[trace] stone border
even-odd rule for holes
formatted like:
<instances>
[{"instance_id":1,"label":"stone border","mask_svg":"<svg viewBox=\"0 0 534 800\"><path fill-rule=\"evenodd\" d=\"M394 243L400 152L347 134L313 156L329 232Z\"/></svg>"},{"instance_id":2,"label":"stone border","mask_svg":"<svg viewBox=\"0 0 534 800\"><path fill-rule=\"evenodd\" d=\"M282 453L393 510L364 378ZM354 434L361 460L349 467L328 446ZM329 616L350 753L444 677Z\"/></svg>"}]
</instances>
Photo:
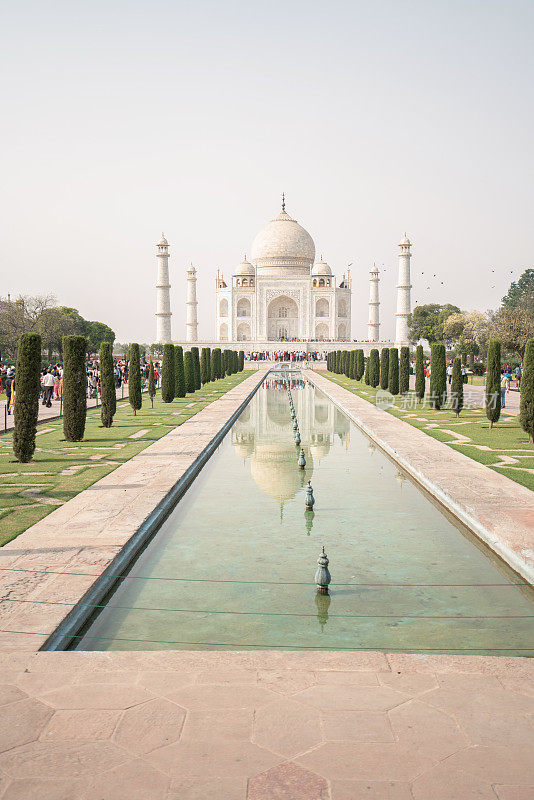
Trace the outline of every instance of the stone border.
<instances>
[{"instance_id":1,"label":"stone border","mask_svg":"<svg viewBox=\"0 0 534 800\"><path fill-rule=\"evenodd\" d=\"M239 384L157 441L79 494L0 549L0 566L20 571L0 571L0 588L6 600L21 601L1 604L0 611L0 647L23 649L54 649L65 647L92 612L92 608L110 589L113 583L169 514L263 382L267 371L257 370Z\"/></svg>"},{"instance_id":2,"label":"stone border","mask_svg":"<svg viewBox=\"0 0 534 800\"><path fill-rule=\"evenodd\" d=\"M302 373L348 416L353 422L422 487L527 582L534 585L534 495L530 490L459 452L361 398L329 379L308 370Z\"/></svg>"}]
</instances>

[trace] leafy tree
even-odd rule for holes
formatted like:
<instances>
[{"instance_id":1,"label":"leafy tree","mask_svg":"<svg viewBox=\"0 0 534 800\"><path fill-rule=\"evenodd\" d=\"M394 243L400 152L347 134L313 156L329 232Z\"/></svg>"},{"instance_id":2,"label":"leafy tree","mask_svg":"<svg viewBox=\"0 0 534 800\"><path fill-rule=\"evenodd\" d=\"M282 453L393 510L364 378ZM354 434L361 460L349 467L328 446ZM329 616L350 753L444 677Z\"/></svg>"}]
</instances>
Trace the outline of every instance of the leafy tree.
<instances>
[{"instance_id":1,"label":"leafy tree","mask_svg":"<svg viewBox=\"0 0 534 800\"><path fill-rule=\"evenodd\" d=\"M108 342L113 344L115 337L114 331L106 324L98 321L85 321L85 334L88 340L88 349L91 354L97 352L99 347L102 342Z\"/></svg>"},{"instance_id":2,"label":"leafy tree","mask_svg":"<svg viewBox=\"0 0 534 800\"><path fill-rule=\"evenodd\" d=\"M61 308L54 307L44 308L36 322L35 327L37 331L41 336L43 349L47 351L48 362L52 364L54 351L62 358L62 341L64 336L75 334L77 332L75 324L71 316L65 313Z\"/></svg>"},{"instance_id":3,"label":"leafy tree","mask_svg":"<svg viewBox=\"0 0 534 800\"><path fill-rule=\"evenodd\" d=\"M458 417L463 407L463 380L461 358L458 357L454 359L451 383L451 405L457 416Z\"/></svg>"},{"instance_id":4,"label":"leafy tree","mask_svg":"<svg viewBox=\"0 0 534 800\"><path fill-rule=\"evenodd\" d=\"M200 356L199 352L198 347L192 347L191 352L193 355L193 364L195 368L195 389L199 389L202 385L200 378Z\"/></svg>"},{"instance_id":5,"label":"leafy tree","mask_svg":"<svg viewBox=\"0 0 534 800\"><path fill-rule=\"evenodd\" d=\"M501 408L501 342L497 340L491 340L488 347L485 392L485 401L486 415L489 421L489 428L492 429L493 424L497 422L500 416Z\"/></svg>"},{"instance_id":6,"label":"leafy tree","mask_svg":"<svg viewBox=\"0 0 534 800\"><path fill-rule=\"evenodd\" d=\"M114 417L116 410L116 391L112 347L112 343L104 341L101 344L99 358L100 366L101 406L101 419L103 427L108 428L112 426Z\"/></svg>"},{"instance_id":7,"label":"leafy tree","mask_svg":"<svg viewBox=\"0 0 534 800\"><path fill-rule=\"evenodd\" d=\"M87 386L86 363L87 341L84 336L70 335L63 338L63 428L65 439L71 442L82 441L84 436L87 404Z\"/></svg>"},{"instance_id":8,"label":"leafy tree","mask_svg":"<svg viewBox=\"0 0 534 800\"><path fill-rule=\"evenodd\" d=\"M243 350L239 351L239 371L243 371L244 369L244 359L245 355Z\"/></svg>"},{"instance_id":9,"label":"leafy tree","mask_svg":"<svg viewBox=\"0 0 534 800\"><path fill-rule=\"evenodd\" d=\"M133 342L130 347L128 373L129 402L136 416L137 410L141 410L142 404L142 390L140 364L140 356L139 345Z\"/></svg>"},{"instance_id":10,"label":"leafy tree","mask_svg":"<svg viewBox=\"0 0 534 800\"><path fill-rule=\"evenodd\" d=\"M418 401L420 401L424 398L425 392L425 383L424 360L423 345L418 345L416 349L415 374L415 393Z\"/></svg>"},{"instance_id":11,"label":"leafy tree","mask_svg":"<svg viewBox=\"0 0 534 800\"><path fill-rule=\"evenodd\" d=\"M175 372L174 368L175 364L174 346L170 343L164 344L161 372L161 394L163 403L171 403L175 396Z\"/></svg>"},{"instance_id":12,"label":"leafy tree","mask_svg":"<svg viewBox=\"0 0 534 800\"><path fill-rule=\"evenodd\" d=\"M502 299L502 305L506 308L512 310L519 308L526 310L534 306L534 269L530 268L524 271L517 282L512 282L507 293Z\"/></svg>"},{"instance_id":13,"label":"leafy tree","mask_svg":"<svg viewBox=\"0 0 534 800\"><path fill-rule=\"evenodd\" d=\"M445 403L447 394L446 381L446 361L445 346L441 343L435 343L431 345L430 403L433 409L439 410Z\"/></svg>"},{"instance_id":14,"label":"leafy tree","mask_svg":"<svg viewBox=\"0 0 534 800\"><path fill-rule=\"evenodd\" d=\"M371 349L370 353L369 362L369 384L374 388L378 386L380 378L379 353L377 349Z\"/></svg>"},{"instance_id":15,"label":"leafy tree","mask_svg":"<svg viewBox=\"0 0 534 800\"><path fill-rule=\"evenodd\" d=\"M186 389L184 369L183 347L178 345L174 347L174 376L175 386L174 397L181 398L186 396Z\"/></svg>"},{"instance_id":16,"label":"leafy tree","mask_svg":"<svg viewBox=\"0 0 534 800\"><path fill-rule=\"evenodd\" d=\"M529 436L529 443L534 444L534 338L531 338L526 345L523 367L523 375L521 381L520 404L520 423L523 429Z\"/></svg>"},{"instance_id":17,"label":"leafy tree","mask_svg":"<svg viewBox=\"0 0 534 800\"><path fill-rule=\"evenodd\" d=\"M187 393L194 393L196 388L195 377L195 370L194 359L193 355L191 351L186 351L184 355L184 369L186 389Z\"/></svg>"},{"instance_id":18,"label":"leafy tree","mask_svg":"<svg viewBox=\"0 0 534 800\"><path fill-rule=\"evenodd\" d=\"M150 398L151 402L151 406L153 409L153 403L156 392L155 381L154 366L151 358L150 360L149 370L148 385L148 394Z\"/></svg>"},{"instance_id":19,"label":"leafy tree","mask_svg":"<svg viewBox=\"0 0 534 800\"><path fill-rule=\"evenodd\" d=\"M55 304L55 299L53 295L44 295L35 297L25 296L19 296L15 301L0 299L0 350L10 358L15 359L17 355L18 345L20 337L23 333L30 332L42 333L38 325L41 314L47 309Z\"/></svg>"},{"instance_id":20,"label":"leafy tree","mask_svg":"<svg viewBox=\"0 0 534 800\"><path fill-rule=\"evenodd\" d=\"M487 345L489 330L489 322L487 314L476 311L471 312L461 312L452 314L448 317L443 325L443 329L444 341L451 347L455 347L460 354L473 356L478 355L481 349L485 349Z\"/></svg>"},{"instance_id":21,"label":"leafy tree","mask_svg":"<svg viewBox=\"0 0 534 800\"><path fill-rule=\"evenodd\" d=\"M404 396L409 390L410 362L410 352L409 347L401 347L400 351L399 374L399 393Z\"/></svg>"},{"instance_id":22,"label":"leafy tree","mask_svg":"<svg viewBox=\"0 0 534 800\"><path fill-rule=\"evenodd\" d=\"M365 366L363 378L366 385L370 385L369 366L369 358L365 358Z\"/></svg>"},{"instance_id":23,"label":"leafy tree","mask_svg":"<svg viewBox=\"0 0 534 800\"><path fill-rule=\"evenodd\" d=\"M522 362L524 357L527 341L534 336L534 315L530 314L528 310L518 307L514 309L505 306L493 315L490 321L490 329L492 337L500 340L505 351L511 351L517 353Z\"/></svg>"},{"instance_id":24,"label":"leafy tree","mask_svg":"<svg viewBox=\"0 0 534 800\"><path fill-rule=\"evenodd\" d=\"M393 395L399 395L399 365L398 348L390 348L389 355L388 389L389 392Z\"/></svg>"},{"instance_id":25,"label":"leafy tree","mask_svg":"<svg viewBox=\"0 0 534 800\"><path fill-rule=\"evenodd\" d=\"M204 347L201 351L200 369L201 383L204 386L210 379L210 348Z\"/></svg>"},{"instance_id":26,"label":"leafy tree","mask_svg":"<svg viewBox=\"0 0 534 800\"><path fill-rule=\"evenodd\" d=\"M431 344L437 341L442 341L444 337L443 326L449 316L460 311L459 307L449 304L444 305L434 304L426 304L415 308L412 314L410 314L408 319L410 342L416 343L421 339L426 340Z\"/></svg>"},{"instance_id":27,"label":"leafy tree","mask_svg":"<svg viewBox=\"0 0 534 800\"><path fill-rule=\"evenodd\" d=\"M19 342L15 378L14 426L13 441L13 451L17 461L26 463L32 460L35 449L36 431L40 385L41 349L41 337L35 333L22 333Z\"/></svg>"},{"instance_id":28,"label":"leafy tree","mask_svg":"<svg viewBox=\"0 0 534 800\"><path fill-rule=\"evenodd\" d=\"M388 390L389 378L389 348L385 347L381 349L380 366L380 388L384 390Z\"/></svg>"},{"instance_id":29,"label":"leafy tree","mask_svg":"<svg viewBox=\"0 0 534 800\"><path fill-rule=\"evenodd\" d=\"M363 349L358 349L356 359L356 379L360 382L364 374L365 366L365 359Z\"/></svg>"}]
</instances>

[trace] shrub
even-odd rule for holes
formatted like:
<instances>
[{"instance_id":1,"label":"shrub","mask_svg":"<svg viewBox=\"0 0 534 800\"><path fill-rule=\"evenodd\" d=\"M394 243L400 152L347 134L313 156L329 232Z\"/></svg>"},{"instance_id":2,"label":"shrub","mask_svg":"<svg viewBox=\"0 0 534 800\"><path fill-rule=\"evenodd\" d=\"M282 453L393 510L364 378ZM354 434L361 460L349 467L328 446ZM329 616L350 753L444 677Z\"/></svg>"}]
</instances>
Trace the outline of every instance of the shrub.
<instances>
[{"instance_id":1,"label":"shrub","mask_svg":"<svg viewBox=\"0 0 534 800\"><path fill-rule=\"evenodd\" d=\"M112 342L102 342L99 355L100 364L101 408L101 419L103 427L108 428L112 426L114 415L116 411L116 392L112 346Z\"/></svg>"},{"instance_id":2,"label":"shrub","mask_svg":"<svg viewBox=\"0 0 534 800\"><path fill-rule=\"evenodd\" d=\"M423 400L425 393L425 382L424 361L423 346L419 344L416 349L415 376L415 393L418 401Z\"/></svg>"},{"instance_id":3,"label":"shrub","mask_svg":"<svg viewBox=\"0 0 534 800\"><path fill-rule=\"evenodd\" d=\"M388 390L389 378L389 349L385 347L381 349L380 366L380 388L384 390Z\"/></svg>"},{"instance_id":4,"label":"shrub","mask_svg":"<svg viewBox=\"0 0 534 800\"><path fill-rule=\"evenodd\" d=\"M129 376L129 402L134 411L135 416L137 412L142 406L142 391L140 365L140 352L138 343L132 343L130 347ZM172 348L173 345L168 346Z\"/></svg>"},{"instance_id":5,"label":"shrub","mask_svg":"<svg viewBox=\"0 0 534 800\"><path fill-rule=\"evenodd\" d=\"M239 361L238 363L239 371L243 371L244 369L244 365L245 355L243 350L239 351Z\"/></svg>"},{"instance_id":6,"label":"shrub","mask_svg":"<svg viewBox=\"0 0 534 800\"><path fill-rule=\"evenodd\" d=\"M399 395L399 367L398 348L391 348L389 351L389 362L388 385L389 392L393 395Z\"/></svg>"},{"instance_id":7,"label":"shrub","mask_svg":"<svg viewBox=\"0 0 534 800\"><path fill-rule=\"evenodd\" d=\"M445 404L447 388L446 379L446 363L445 346L440 343L435 343L431 345L430 384L430 403L433 409L439 410Z\"/></svg>"},{"instance_id":8,"label":"shrub","mask_svg":"<svg viewBox=\"0 0 534 800\"><path fill-rule=\"evenodd\" d=\"M461 358L458 357L454 359L451 383L451 407L455 412L457 417L458 417L463 407L463 379Z\"/></svg>"},{"instance_id":9,"label":"shrub","mask_svg":"<svg viewBox=\"0 0 534 800\"><path fill-rule=\"evenodd\" d=\"M369 383L372 387L376 388L379 383L380 377L379 354L378 349L373 348L370 352L369 361Z\"/></svg>"},{"instance_id":10,"label":"shrub","mask_svg":"<svg viewBox=\"0 0 534 800\"><path fill-rule=\"evenodd\" d=\"M193 358L194 370L195 386L196 391L201 388L201 378L200 361L199 348L195 346L191 347L191 351Z\"/></svg>"},{"instance_id":11,"label":"shrub","mask_svg":"<svg viewBox=\"0 0 534 800\"><path fill-rule=\"evenodd\" d=\"M193 355L191 351L186 351L184 355L184 367L185 381L186 389L187 393L195 393L195 374L194 359Z\"/></svg>"},{"instance_id":12,"label":"shrub","mask_svg":"<svg viewBox=\"0 0 534 800\"><path fill-rule=\"evenodd\" d=\"M210 348L203 347L201 351L200 370L200 374L201 384L204 385L210 380Z\"/></svg>"},{"instance_id":13,"label":"shrub","mask_svg":"<svg viewBox=\"0 0 534 800\"><path fill-rule=\"evenodd\" d=\"M174 347L171 343L166 343L163 348L163 356L161 372L161 392L163 403L169 403L173 401L175 394L175 379L174 366L175 362Z\"/></svg>"},{"instance_id":14,"label":"shrub","mask_svg":"<svg viewBox=\"0 0 534 800\"><path fill-rule=\"evenodd\" d=\"M523 375L521 379L520 406L520 423L523 429L529 436L529 442L534 444L534 337L527 341L524 358L523 367Z\"/></svg>"},{"instance_id":15,"label":"shrub","mask_svg":"<svg viewBox=\"0 0 534 800\"><path fill-rule=\"evenodd\" d=\"M409 347L401 347L400 353L399 372L399 393L404 396L409 390L410 362L410 352Z\"/></svg>"},{"instance_id":16,"label":"shrub","mask_svg":"<svg viewBox=\"0 0 534 800\"><path fill-rule=\"evenodd\" d=\"M485 373L486 369L486 365L480 362L476 362L471 365L471 369L474 375L479 376L483 376Z\"/></svg>"},{"instance_id":17,"label":"shrub","mask_svg":"<svg viewBox=\"0 0 534 800\"><path fill-rule=\"evenodd\" d=\"M150 359L149 371L148 382L148 394L150 398L151 402L151 406L153 409L153 403L156 392L155 382L154 367L152 360Z\"/></svg>"},{"instance_id":18,"label":"shrub","mask_svg":"<svg viewBox=\"0 0 534 800\"><path fill-rule=\"evenodd\" d=\"M356 357L356 379L360 382L364 374L365 366L365 359L363 349L358 349Z\"/></svg>"},{"instance_id":19,"label":"shrub","mask_svg":"<svg viewBox=\"0 0 534 800\"><path fill-rule=\"evenodd\" d=\"M186 396L186 388L184 370L184 359L182 346L178 345L174 347L174 384L175 388L174 393L174 398L182 398Z\"/></svg>"},{"instance_id":20,"label":"shrub","mask_svg":"<svg viewBox=\"0 0 534 800\"><path fill-rule=\"evenodd\" d=\"M487 358L487 370L485 388L485 399L486 415L489 421L489 427L492 428L494 423L499 420L501 408L501 344L499 340L491 340L488 345Z\"/></svg>"},{"instance_id":21,"label":"shrub","mask_svg":"<svg viewBox=\"0 0 534 800\"><path fill-rule=\"evenodd\" d=\"M65 439L69 441L79 441L83 440L86 419L87 397L86 355L87 341L84 336L71 335L63 337L63 361L64 365L63 380L63 427Z\"/></svg>"},{"instance_id":22,"label":"shrub","mask_svg":"<svg viewBox=\"0 0 534 800\"><path fill-rule=\"evenodd\" d=\"M13 452L17 461L24 463L31 461L35 450L36 428L38 417L38 409L40 385L41 350L41 337L35 333L24 333L19 337L15 377Z\"/></svg>"}]
</instances>

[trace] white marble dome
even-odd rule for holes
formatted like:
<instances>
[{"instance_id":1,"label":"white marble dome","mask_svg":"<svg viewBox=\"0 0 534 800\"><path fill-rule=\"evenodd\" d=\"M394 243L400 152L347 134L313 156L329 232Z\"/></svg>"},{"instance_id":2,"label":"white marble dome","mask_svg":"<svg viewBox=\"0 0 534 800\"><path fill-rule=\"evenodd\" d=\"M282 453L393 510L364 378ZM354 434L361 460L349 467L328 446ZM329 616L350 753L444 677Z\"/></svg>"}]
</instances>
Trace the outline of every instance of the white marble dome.
<instances>
[{"instance_id":1,"label":"white marble dome","mask_svg":"<svg viewBox=\"0 0 534 800\"><path fill-rule=\"evenodd\" d=\"M271 275L297 273L309 273L315 258L315 246L311 235L282 209L278 216L267 224L257 235L252 243L251 258L252 262L258 269L258 275Z\"/></svg>"},{"instance_id":2,"label":"white marble dome","mask_svg":"<svg viewBox=\"0 0 534 800\"><path fill-rule=\"evenodd\" d=\"M321 261L315 263L312 270L312 276L332 276L332 271L329 265L321 259Z\"/></svg>"},{"instance_id":3,"label":"white marble dome","mask_svg":"<svg viewBox=\"0 0 534 800\"><path fill-rule=\"evenodd\" d=\"M252 264L246 260L246 256L245 258L239 265L234 272L234 276L255 276L255 270Z\"/></svg>"}]
</instances>

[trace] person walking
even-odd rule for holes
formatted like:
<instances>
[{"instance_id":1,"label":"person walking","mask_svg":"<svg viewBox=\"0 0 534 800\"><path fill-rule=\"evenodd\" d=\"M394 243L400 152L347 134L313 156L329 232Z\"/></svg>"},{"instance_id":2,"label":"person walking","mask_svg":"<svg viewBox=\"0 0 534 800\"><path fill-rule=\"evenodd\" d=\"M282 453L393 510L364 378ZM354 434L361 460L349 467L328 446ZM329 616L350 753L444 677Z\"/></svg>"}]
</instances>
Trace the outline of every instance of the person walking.
<instances>
[{"instance_id":1,"label":"person walking","mask_svg":"<svg viewBox=\"0 0 534 800\"><path fill-rule=\"evenodd\" d=\"M50 368L49 368L45 374L43 378L42 384L43 388L43 397L42 404L49 408L51 407L52 403L52 394L54 387L55 382L54 377Z\"/></svg>"},{"instance_id":2,"label":"person walking","mask_svg":"<svg viewBox=\"0 0 534 800\"><path fill-rule=\"evenodd\" d=\"M509 391L510 385L510 376L506 373L503 372L501 376L501 409L505 408L505 402L506 392Z\"/></svg>"},{"instance_id":3,"label":"person walking","mask_svg":"<svg viewBox=\"0 0 534 800\"><path fill-rule=\"evenodd\" d=\"M449 385L451 384L453 368L451 363L447 367L447 376Z\"/></svg>"},{"instance_id":4,"label":"person walking","mask_svg":"<svg viewBox=\"0 0 534 800\"><path fill-rule=\"evenodd\" d=\"M7 409L8 409L7 413L11 415L11 399L12 391L14 391L14 372L13 368L9 368L7 371L5 382Z\"/></svg>"}]
</instances>

